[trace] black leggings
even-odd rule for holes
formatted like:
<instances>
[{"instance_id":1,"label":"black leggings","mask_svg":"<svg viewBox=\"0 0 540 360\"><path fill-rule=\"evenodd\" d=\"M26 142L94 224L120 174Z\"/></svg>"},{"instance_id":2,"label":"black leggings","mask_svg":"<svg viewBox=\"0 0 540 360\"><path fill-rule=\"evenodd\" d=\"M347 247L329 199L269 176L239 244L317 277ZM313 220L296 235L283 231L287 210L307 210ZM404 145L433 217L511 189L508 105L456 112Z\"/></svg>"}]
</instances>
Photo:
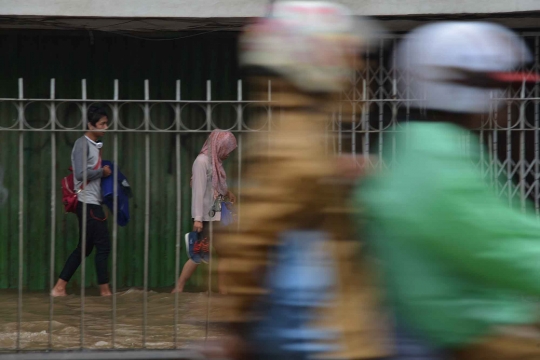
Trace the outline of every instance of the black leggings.
<instances>
[{"instance_id":1,"label":"black leggings","mask_svg":"<svg viewBox=\"0 0 540 360\"><path fill-rule=\"evenodd\" d=\"M108 229L106 220L106 216L101 205L87 204L86 239L86 248L85 255L89 256L95 246L97 250L95 258L95 263L98 280L100 285L109 283L108 270L108 258L111 248ZM77 247L71 254L65 264L59 278L67 282L69 281L80 265L82 258L82 221L83 203L78 202L77 209L77 214L79 226L79 242Z\"/></svg>"}]
</instances>

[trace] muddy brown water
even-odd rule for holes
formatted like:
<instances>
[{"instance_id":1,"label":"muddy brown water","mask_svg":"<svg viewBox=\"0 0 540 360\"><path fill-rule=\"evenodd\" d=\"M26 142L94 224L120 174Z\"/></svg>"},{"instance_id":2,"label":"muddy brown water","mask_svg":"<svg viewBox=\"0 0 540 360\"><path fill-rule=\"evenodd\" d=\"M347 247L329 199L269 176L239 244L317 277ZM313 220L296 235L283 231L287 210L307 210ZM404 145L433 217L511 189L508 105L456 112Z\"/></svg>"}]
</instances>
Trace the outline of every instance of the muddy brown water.
<instances>
[{"instance_id":1,"label":"muddy brown water","mask_svg":"<svg viewBox=\"0 0 540 360\"><path fill-rule=\"evenodd\" d=\"M61 298L55 298L53 302L52 336L49 335L50 321L50 298L48 293L23 291L22 314L19 334L18 307L18 290L0 290L0 351L16 350L18 338L20 350L60 350L93 349L113 349L113 314L112 297L104 298L90 291L84 296L84 335L81 342L81 296L76 294ZM218 338L225 334L223 326L212 321L220 318L224 311L222 294L211 294L210 299L206 293L183 293L178 295L178 309L177 336L175 341L175 295L169 293L170 289L159 291L149 291L147 295L147 315L146 338L143 340L143 314L144 292L138 289L130 289L116 293L116 319L114 348L125 349L168 349L181 348L198 343L208 335L209 339ZM210 320L207 333L207 313Z\"/></svg>"}]
</instances>

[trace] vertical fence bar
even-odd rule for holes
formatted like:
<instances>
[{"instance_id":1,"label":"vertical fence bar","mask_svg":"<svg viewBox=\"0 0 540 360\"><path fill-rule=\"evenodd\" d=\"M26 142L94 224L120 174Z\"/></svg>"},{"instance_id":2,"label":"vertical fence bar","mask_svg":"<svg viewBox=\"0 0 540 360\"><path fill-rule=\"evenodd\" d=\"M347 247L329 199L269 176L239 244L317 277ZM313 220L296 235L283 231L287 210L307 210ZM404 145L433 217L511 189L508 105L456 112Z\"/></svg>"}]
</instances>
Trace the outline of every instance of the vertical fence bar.
<instances>
[{"instance_id":1,"label":"vertical fence bar","mask_svg":"<svg viewBox=\"0 0 540 360\"><path fill-rule=\"evenodd\" d=\"M236 207L237 211L237 232L240 228L240 202L242 190L242 156L243 138L241 130L243 129L243 115L242 106L241 102L243 101L243 85L242 80L238 80L237 89L237 96L238 104L237 108L238 114L238 150L237 154L238 158L238 178L237 201ZM268 115L269 131L271 127L271 108L269 104L268 111ZM269 92L268 97L271 98L270 89L270 82L269 80L268 89Z\"/></svg>"},{"instance_id":2,"label":"vertical fence bar","mask_svg":"<svg viewBox=\"0 0 540 360\"><path fill-rule=\"evenodd\" d=\"M181 184L181 139L179 131L181 130L180 103L175 103L175 120L177 133L175 134L176 140L176 191L177 195L176 202L176 241L175 264L175 288L176 286L176 282L180 275L180 263L181 241L181 237L182 233L181 228L181 199L182 201L181 192L182 191ZM174 348L177 349L178 345L178 302L179 294L176 290L174 297ZM181 84L180 80L176 80L176 101L181 101Z\"/></svg>"},{"instance_id":3,"label":"vertical fence bar","mask_svg":"<svg viewBox=\"0 0 540 360\"><path fill-rule=\"evenodd\" d=\"M393 97L392 106L392 129L393 133L392 140L392 161L395 162L396 160L397 145L396 141L397 131L397 118L398 108L397 103L398 99L397 92L397 81L395 77L395 71L394 76L392 83L393 84L392 89L392 99Z\"/></svg>"},{"instance_id":4,"label":"vertical fence bar","mask_svg":"<svg viewBox=\"0 0 540 360\"><path fill-rule=\"evenodd\" d=\"M526 161L525 156L525 91L526 89L525 82L523 82L520 95L521 99L521 103L519 109L520 136L519 171L520 200L521 204L521 211L524 213L526 210L526 195L525 162Z\"/></svg>"},{"instance_id":5,"label":"vertical fence bar","mask_svg":"<svg viewBox=\"0 0 540 360\"><path fill-rule=\"evenodd\" d=\"M206 107L206 114L207 130L210 131L212 130L212 121L211 116L212 108L210 103L208 103ZM206 89L207 91L206 98L207 96L207 101L211 101L212 100L211 95L211 88L212 90L211 84L211 80L207 80L206 85L207 85Z\"/></svg>"},{"instance_id":6,"label":"vertical fence bar","mask_svg":"<svg viewBox=\"0 0 540 360\"><path fill-rule=\"evenodd\" d=\"M519 118L520 125L519 164L520 188L520 200L521 210L523 214L527 211L526 204L527 188L526 175L528 167L526 157L525 135L526 121L526 115L525 111L526 103L526 84L523 80L520 95ZM526 63L526 54L527 50L524 48L522 48L520 62L522 64ZM522 41L526 41L525 37Z\"/></svg>"},{"instance_id":7,"label":"vertical fence bar","mask_svg":"<svg viewBox=\"0 0 540 360\"><path fill-rule=\"evenodd\" d=\"M494 187L494 179L492 162L493 146L493 134L488 131L486 132L487 136L487 159L488 175L491 188L492 187ZM491 124L491 119L490 122Z\"/></svg>"},{"instance_id":8,"label":"vertical fence bar","mask_svg":"<svg viewBox=\"0 0 540 360\"><path fill-rule=\"evenodd\" d=\"M237 129L240 133L243 128L243 110L241 100L242 102L242 89L243 85L242 80L238 80L237 83L237 97L238 103L236 107L237 115Z\"/></svg>"},{"instance_id":9,"label":"vertical fence bar","mask_svg":"<svg viewBox=\"0 0 540 360\"><path fill-rule=\"evenodd\" d=\"M237 203L236 205L237 209L237 231L241 230L240 229L241 213L241 205L242 187L242 183L241 179L242 169L243 146L243 135L240 133L238 136L238 182Z\"/></svg>"},{"instance_id":10,"label":"vertical fence bar","mask_svg":"<svg viewBox=\"0 0 540 360\"><path fill-rule=\"evenodd\" d=\"M535 158L534 159L535 163L534 167L535 171L535 179L534 183L535 189L535 207L537 218L540 218L540 188L539 190L540 182L540 138L539 134L540 126L540 112L539 101L535 100L534 103L534 154ZM540 37L536 35L535 40L535 63L534 68L537 73L540 69ZM535 85L534 96L538 100L539 94L540 83L536 82Z\"/></svg>"},{"instance_id":11,"label":"vertical fence bar","mask_svg":"<svg viewBox=\"0 0 540 360\"><path fill-rule=\"evenodd\" d=\"M493 144L492 149L492 162L493 174L494 188L498 196L500 196L499 190L500 186L499 179L498 153L498 146L499 148L498 139L498 109L494 101L493 91L491 94L492 103L491 107L493 115L493 129L492 140Z\"/></svg>"},{"instance_id":12,"label":"vertical fence bar","mask_svg":"<svg viewBox=\"0 0 540 360\"><path fill-rule=\"evenodd\" d=\"M209 252L208 275L208 281L207 306L205 328L205 344L208 339L209 326L210 308L211 295L212 279L212 269L213 259L212 255L213 243L213 222L211 217L209 224ZM211 106L212 105L208 104L206 110L207 122L209 132L211 129L211 120L212 122L211 113ZM207 101L211 101L211 81L207 79ZM209 159L212 159L211 155Z\"/></svg>"},{"instance_id":13,"label":"vertical fence bar","mask_svg":"<svg viewBox=\"0 0 540 360\"><path fill-rule=\"evenodd\" d=\"M351 152L353 159L356 165L356 117L357 95L357 82L356 59L354 59L353 66L354 71L353 76L353 84L352 93L353 91L351 106L352 106L351 121Z\"/></svg>"},{"instance_id":14,"label":"vertical fence bar","mask_svg":"<svg viewBox=\"0 0 540 360\"><path fill-rule=\"evenodd\" d=\"M363 108L361 118L362 116L362 126L364 133L363 155L366 162L369 158L369 148L370 144L369 137L369 119L368 117L369 105L367 101L367 84L366 79L363 79L363 87L362 94Z\"/></svg>"},{"instance_id":15,"label":"vertical fence bar","mask_svg":"<svg viewBox=\"0 0 540 360\"><path fill-rule=\"evenodd\" d=\"M384 160L383 155L383 137L384 123L383 125L384 119L384 108L385 104L383 100L384 100L384 90L383 92L384 84L384 78L383 67L384 62L383 43L381 39L379 49L379 67L378 71L379 75L379 87L383 88L379 90L379 95L379 130L378 134L379 142L379 169L383 169Z\"/></svg>"},{"instance_id":16,"label":"vertical fence bar","mask_svg":"<svg viewBox=\"0 0 540 360\"><path fill-rule=\"evenodd\" d=\"M116 346L117 295L117 272L118 262L117 258L118 236L118 173L118 133L119 111L117 100L119 100L119 79L114 79L114 93L113 98L115 101L113 104L113 128L114 132L113 153L113 160L115 168L114 174L113 195L113 220L112 243L112 306L111 339L111 345L114 350Z\"/></svg>"},{"instance_id":17,"label":"vertical fence bar","mask_svg":"<svg viewBox=\"0 0 540 360\"><path fill-rule=\"evenodd\" d=\"M24 243L23 245L24 237L24 131L24 105L22 101L24 98L24 90L23 79L19 77L18 82L19 98L20 100L18 109L19 125L20 132L19 133L19 215L19 245L18 284L17 329L17 334L16 349L20 350L22 318L22 308L23 304L22 299L23 292L24 258Z\"/></svg>"},{"instance_id":18,"label":"vertical fence bar","mask_svg":"<svg viewBox=\"0 0 540 360\"><path fill-rule=\"evenodd\" d=\"M87 209L87 204L83 202L82 211L82 222L81 253L81 304L80 343L81 351L84 347L84 337L85 333L84 329L85 317L85 294L86 256L87 230L87 218L88 214ZM82 123L83 131L87 131L87 88L86 79L82 79L82 92L83 106L82 104L83 119ZM85 142L83 156L83 187L87 182L87 174L89 146L87 141Z\"/></svg>"},{"instance_id":19,"label":"vertical fence bar","mask_svg":"<svg viewBox=\"0 0 540 360\"><path fill-rule=\"evenodd\" d=\"M56 213L55 209L56 205L56 132L55 134L56 126L56 105L54 101L51 101L49 109L50 109L51 133L51 220L50 269L49 279L50 283L49 304L49 316L48 339L48 349L52 350L53 315L54 311L54 298L52 295L52 290L55 284L55 278L54 274L55 270L55 247L56 225ZM50 96L51 100L55 100L55 79L51 79L50 86Z\"/></svg>"},{"instance_id":20,"label":"vertical fence bar","mask_svg":"<svg viewBox=\"0 0 540 360\"><path fill-rule=\"evenodd\" d=\"M370 123L369 116L371 106L369 90L369 86L371 79L370 74L371 76L370 66L371 64L369 55L366 51L364 62L365 61L364 75L363 80L363 95L362 95L364 107L363 108L362 114L364 130L364 147L363 154L366 161L369 161L370 148ZM373 165L369 162L369 166Z\"/></svg>"},{"instance_id":21,"label":"vertical fence bar","mask_svg":"<svg viewBox=\"0 0 540 360\"><path fill-rule=\"evenodd\" d=\"M512 207L513 201L513 194L512 171L512 148L511 139L512 141L511 134L512 129L511 118L511 106L509 101L507 104L507 120L506 143L506 162L507 182L506 186L508 193L508 198L509 206Z\"/></svg>"},{"instance_id":22,"label":"vertical fence bar","mask_svg":"<svg viewBox=\"0 0 540 360\"><path fill-rule=\"evenodd\" d=\"M146 133L145 136L145 221L144 244L144 269L143 292L143 343L142 347L146 349L147 327L148 321L147 317L148 297L148 272L149 250L149 237L150 215L150 136L149 132L150 128L150 111L149 104L146 102L144 106L144 120ZM150 100L149 85L149 80L145 80L144 84L145 94L145 99L146 101Z\"/></svg>"},{"instance_id":23,"label":"vertical fence bar","mask_svg":"<svg viewBox=\"0 0 540 360\"><path fill-rule=\"evenodd\" d=\"M396 142L397 132L397 126L398 104L397 77L397 57L395 52L393 52L392 61L392 122L392 129L393 133L392 140L392 162L396 162L396 156L397 146ZM396 48L396 41L394 38L393 43L393 47Z\"/></svg>"},{"instance_id":24,"label":"vertical fence bar","mask_svg":"<svg viewBox=\"0 0 540 360\"><path fill-rule=\"evenodd\" d=\"M493 156L494 152L494 147L495 143L494 138L494 129L496 128L496 124L494 116L493 106L492 92L490 95L490 101L488 119L487 139L488 145L488 164L489 170L490 184L496 192L496 186L495 182L496 178L495 171L495 167L493 166L494 158ZM493 126L493 129L489 128Z\"/></svg>"},{"instance_id":25,"label":"vertical fence bar","mask_svg":"<svg viewBox=\"0 0 540 360\"><path fill-rule=\"evenodd\" d=\"M209 225L209 252L208 275L207 299L206 319L205 324L205 345L208 339L209 330L210 310L211 301L212 275L212 268L213 258L212 254L213 244L213 222L210 218Z\"/></svg>"},{"instance_id":26,"label":"vertical fence bar","mask_svg":"<svg viewBox=\"0 0 540 360\"><path fill-rule=\"evenodd\" d=\"M411 90L409 85L411 77L410 71L405 71L404 76L404 80L407 85L406 85L404 90L406 102L405 107L405 120L406 128L408 128L411 120L411 105L412 99L420 99L419 96L414 91L411 95ZM406 57L406 68L410 70L410 45L405 47ZM405 136L403 138L406 146L409 147L409 131L405 131L404 134Z\"/></svg>"}]
</instances>

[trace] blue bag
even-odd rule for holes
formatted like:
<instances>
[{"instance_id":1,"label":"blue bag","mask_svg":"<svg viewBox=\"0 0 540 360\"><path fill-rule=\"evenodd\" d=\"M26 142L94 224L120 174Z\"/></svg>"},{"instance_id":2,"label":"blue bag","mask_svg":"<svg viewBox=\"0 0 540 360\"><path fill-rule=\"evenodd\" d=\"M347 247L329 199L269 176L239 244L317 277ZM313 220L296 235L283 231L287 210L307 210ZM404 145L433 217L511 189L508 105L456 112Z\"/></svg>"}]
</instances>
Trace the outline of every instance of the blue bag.
<instances>
[{"instance_id":1,"label":"blue bag","mask_svg":"<svg viewBox=\"0 0 540 360\"><path fill-rule=\"evenodd\" d=\"M117 193L118 198L117 207L117 222L119 226L126 226L130 219L129 206L129 199L132 195L131 189L125 176L121 172L117 170L113 163L104 159L101 164L104 166L108 165L111 169L112 172L110 176L102 179L101 183L103 202L113 213L114 209L114 171L118 171L117 180L118 180Z\"/></svg>"},{"instance_id":2,"label":"blue bag","mask_svg":"<svg viewBox=\"0 0 540 360\"><path fill-rule=\"evenodd\" d=\"M234 218L233 213L231 209L233 205L231 202L221 202L221 222L224 226L228 226L234 222Z\"/></svg>"}]
</instances>

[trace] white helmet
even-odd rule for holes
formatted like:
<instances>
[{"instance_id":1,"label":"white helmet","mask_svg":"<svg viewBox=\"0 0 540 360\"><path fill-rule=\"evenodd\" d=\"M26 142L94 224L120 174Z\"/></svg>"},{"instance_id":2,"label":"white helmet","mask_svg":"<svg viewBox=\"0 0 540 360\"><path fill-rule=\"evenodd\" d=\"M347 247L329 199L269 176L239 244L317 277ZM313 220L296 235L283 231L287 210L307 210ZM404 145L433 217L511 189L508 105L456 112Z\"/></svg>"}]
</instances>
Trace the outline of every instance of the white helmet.
<instances>
[{"instance_id":1,"label":"white helmet","mask_svg":"<svg viewBox=\"0 0 540 360\"><path fill-rule=\"evenodd\" d=\"M358 23L346 8L332 3L315 1L279 1L271 5L270 15L257 19L255 23L247 27L240 39L240 65L244 67L257 68L283 77L302 91L311 92L335 92L343 89L353 72L351 58L356 55L365 43L366 29L361 29Z\"/></svg>"},{"instance_id":2,"label":"white helmet","mask_svg":"<svg viewBox=\"0 0 540 360\"><path fill-rule=\"evenodd\" d=\"M514 33L502 26L490 23L476 22L441 22L422 26L407 34L396 50L396 58L398 69L402 71L404 81L400 82L400 91L403 96L411 100L413 107L460 113L482 113L488 111L492 96L496 88L473 86L466 82L467 74L481 74L485 77L498 82L524 81L539 81L536 76L508 72L520 65L531 60L531 55L523 40Z\"/></svg>"}]
</instances>

